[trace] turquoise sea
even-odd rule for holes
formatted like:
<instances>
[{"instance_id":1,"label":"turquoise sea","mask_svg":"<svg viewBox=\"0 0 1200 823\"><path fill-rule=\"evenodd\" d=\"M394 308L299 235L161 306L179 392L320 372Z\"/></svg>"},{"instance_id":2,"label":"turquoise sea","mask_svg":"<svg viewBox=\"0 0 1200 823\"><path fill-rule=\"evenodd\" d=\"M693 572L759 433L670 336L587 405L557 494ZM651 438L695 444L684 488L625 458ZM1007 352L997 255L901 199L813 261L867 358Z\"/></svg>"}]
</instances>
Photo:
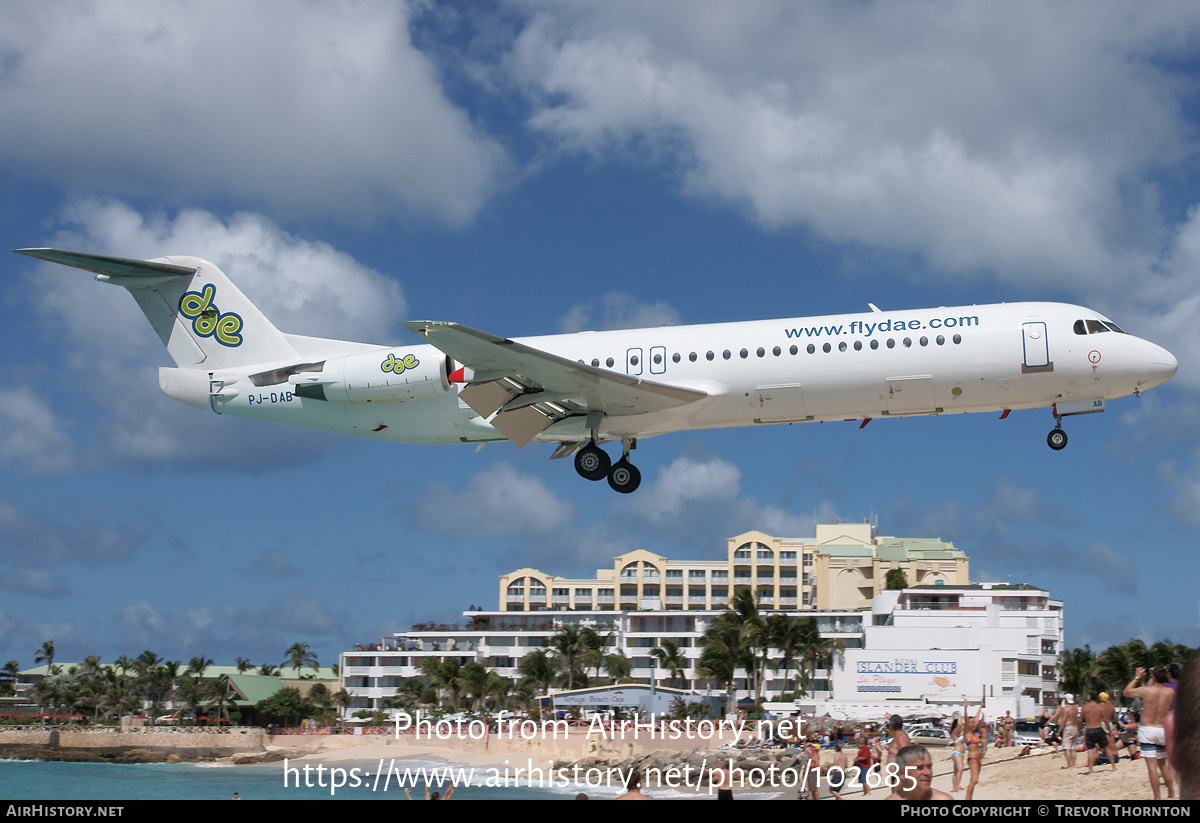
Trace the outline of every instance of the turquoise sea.
<instances>
[{"instance_id":1,"label":"turquoise sea","mask_svg":"<svg viewBox=\"0 0 1200 823\"><path fill-rule=\"evenodd\" d=\"M383 780L375 781L379 763L337 764L347 770L337 777L346 785L331 790L332 772L317 773L314 762L306 776L303 771L292 772L290 784L285 786L283 764L255 766L230 766L215 764L110 764L1 760L0 765L0 799L7 801L34 800L200 800L231 799L235 791L245 800L405 800L405 796L392 779L386 789ZM581 787L541 788L518 785L503 787L482 785L486 770L477 767L473 784L455 788L454 799L573 799ZM396 761L397 768L445 770L446 762ZM592 789L589 797L614 797L615 791ZM423 799L423 788L412 792L414 799ZM348 770L356 766L361 770L351 776ZM294 761L292 767L302 765L304 761Z\"/></svg>"}]
</instances>

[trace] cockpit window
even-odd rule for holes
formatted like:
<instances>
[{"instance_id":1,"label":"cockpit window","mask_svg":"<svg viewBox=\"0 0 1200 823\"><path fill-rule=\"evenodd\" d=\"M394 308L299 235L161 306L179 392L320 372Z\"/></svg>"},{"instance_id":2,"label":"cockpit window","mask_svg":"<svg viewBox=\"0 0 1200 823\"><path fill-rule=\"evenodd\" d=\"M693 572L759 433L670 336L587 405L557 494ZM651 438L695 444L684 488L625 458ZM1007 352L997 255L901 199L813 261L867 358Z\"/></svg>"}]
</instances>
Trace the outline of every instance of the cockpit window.
<instances>
[{"instance_id":1,"label":"cockpit window","mask_svg":"<svg viewBox=\"0 0 1200 823\"><path fill-rule=\"evenodd\" d=\"M1092 334L1104 332L1108 332L1109 330L1101 321L1089 319L1086 321L1088 333Z\"/></svg>"},{"instance_id":2,"label":"cockpit window","mask_svg":"<svg viewBox=\"0 0 1200 823\"><path fill-rule=\"evenodd\" d=\"M1126 334L1127 333L1115 324L1109 321L1103 321L1105 326L1114 332L1122 334Z\"/></svg>"},{"instance_id":3,"label":"cockpit window","mask_svg":"<svg viewBox=\"0 0 1200 823\"><path fill-rule=\"evenodd\" d=\"M1080 319L1075 321L1073 328L1075 334L1080 335L1086 335L1087 331L1086 326L1084 320Z\"/></svg>"},{"instance_id":4,"label":"cockpit window","mask_svg":"<svg viewBox=\"0 0 1200 823\"><path fill-rule=\"evenodd\" d=\"M1103 321L1094 319L1080 320L1075 321L1073 327L1074 333L1078 335L1092 334L1111 331L1122 334L1128 334L1115 324L1109 321Z\"/></svg>"}]
</instances>

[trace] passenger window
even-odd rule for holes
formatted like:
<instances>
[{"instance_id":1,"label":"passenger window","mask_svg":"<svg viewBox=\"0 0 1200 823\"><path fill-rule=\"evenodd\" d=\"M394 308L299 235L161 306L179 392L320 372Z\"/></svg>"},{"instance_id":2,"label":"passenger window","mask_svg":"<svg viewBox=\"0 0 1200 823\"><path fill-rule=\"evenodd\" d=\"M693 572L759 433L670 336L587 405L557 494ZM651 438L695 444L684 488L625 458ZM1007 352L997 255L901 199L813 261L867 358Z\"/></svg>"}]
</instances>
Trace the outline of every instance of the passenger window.
<instances>
[{"instance_id":1,"label":"passenger window","mask_svg":"<svg viewBox=\"0 0 1200 823\"><path fill-rule=\"evenodd\" d=\"M635 356L630 357L630 364L633 366L637 366L639 362L639 358L635 355Z\"/></svg>"},{"instance_id":2,"label":"passenger window","mask_svg":"<svg viewBox=\"0 0 1200 823\"><path fill-rule=\"evenodd\" d=\"M697 353L693 351L689 353L689 361L692 362L696 362L697 358Z\"/></svg>"},{"instance_id":3,"label":"passenger window","mask_svg":"<svg viewBox=\"0 0 1200 823\"><path fill-rule=\"evenodd\" d=\"M844 342L840 342L838 348L840 352L845 352L847 349L847 343L843 341Z\"/></svg>"},{"instance_id":4,"label":"passenger window","mask_svg":"<svg viewBox=\"0 0 1200 823\"><path fill-rule=\"evenodd\" d=\"M905 337L902 342L905 348L910 348L912 344L911 338Z\"/></svg>"},{"instance_id":5,"label":"passenger window","mask_svg":"<svg viewBox=\"0 0 1200 823\"><path fill-rule=\"evenodd\" d=\"M759 347L756 352L757 356L761 358L765 356L765 352L764 348L760 347Z\"/></svg>"},{"instance_id":6,"label":"passenger window","mask_svg":"<svg viewBox=\"0 0 1200 823\"><path fill-rule=\"evenodd\" d=\"M608 357L605 362L607 367L612 368L614 365L614 360L612 357Z\"/></svg>"},{"instance_id":7,"label":"passenger window","mask_svg":"<svg viewBox=\"0 0 1200 823\"><path fill-rule=\"evenodd\" d=\"M744 348L740 350L740 356L742 359L746 359L748 357L748 353L747 349Z\"/></svg>"},{"instance_id":8,"label":"passenger window","mask_svg":"<svg viewBox=\"0 0 1200 823\"><path fill-rule=\"evenodd\" d=\"M876 338L870 341L870 348L873 350L877 350L879 346L879 342Z\"/></svg>"},{"instance_id":9,"label":"passenger window","mask_svg":"<svg viewBox=\"0 0 1200 823\"><path fill-rule=\"evenodd\" d=\"M944 345L945 341L945 337L941 335L939 335L936 339L936 343L940 346Z\"/></svg>"},{"instance_id":10,"label":"passenger window","mask_svg":"<svg viewBox=\"0 0 1200 823\"><path fill-rule=\"evenodd\" d=\"M926 347L928 344L928 339L926 336L922 336L919 340L919 342L922 347Z\"/></svg>"},{"instance_id":11,"label":"passenger window","mask_svg":"<svg viewBox=\"0 0 1200 823\"><path fill-rule=\"evenodd\" d=\"M658 353L653 355L653 360L654 364L658 365L662 363L662 355Z\"/></svg>"},{"instance_id":12,"label":"passenger window","mask_svg":"<svg viewBox=\"0 0 1200 823\"><path fill-rule=\"evenodd\" d=\"M831 350L831 344L827 343L825 343L822 348L825 353L829 353Z\"/></svg>"},{"instance_id":13,"label":"passenger window","mask_svg":"<svg viewBox=\"0 0 1200 823\"><path fill-rule=\"evenodd\" d=\"M727 349L723 351L722 356L725 360L729 360L731 357L731 351Z\"/></svg>"},{"instance_id":14,"label":"passenger window","mask_svg":"<svg viewBox=\"0 0 1200 823\"><path fill-rule=\"evenodd\" d=\"M854 342L854 348L857 352L862 350L862 343L859 339Z\"/></svg>"},{"instance_id":15,"label":"passenger window","mask_svg":"<svg viewBox=\"0 0 1200 823\"><path fill-rule=\"evenodd\" d=\"M789 350L790 354L794 355L798 354L798 348L796 345L792 345Z\"/></svg>"},{"instance_id":16,"label":"passenger window","mask_svg":"<svg viewBox=\"0 0 1200 823\"><path fill-rule=\"evenodd\" d=\"M890 338L887 341L887 346L890 350L891 349L895 347L895 343L894 339Z\"/></svg>"},{"instance_id":17,"label":"passenger window","mask_svg":"<svg viewBox=\"0 0 1200 823\"><path fill-rule=\"evenodd\" d=\"M807 346L807 351L810 355L811 354L815 353L815 347L812 343Z\"/></svg>"},{"instance_id":18,"label":"passenger window","mask_svg":"<svg viewBox=\"0 0 1200 823\"><path fill-rule=\"evenodd\" d=\"M672 361L675 363L679 363L681 359L681 355L677 352L672 355Z\"/></svg>"},{"instance_id":19,"label":"passenger window","mask_svg":"<svg viewBox=\"0 0 1200 823\"><path fill-rule=\"evenodd\" d=\"M591 362L591 366L599 368L600 362L598 358L593 358Z\"/></svg>"},{"instance_id":20,"label":"passenger window","mask_svg":"<svg viewBox=\"0 0 1200 823\"><path fill-rule=\"evenodd\" d=\"M714 352L710 350L706 354L706 358L709 362L714 360Z\"/></svg>"},{"instance_id":21,"label":"passenger window","mask_svg":"<svg viewBox=\"0 0 1200 823\"><path fill-rule=\"evenodd\" d=\"M953 343L957 345L961 343L962 339L961 335L955 334L952 339Z\"/></svg>"}]
</instances>

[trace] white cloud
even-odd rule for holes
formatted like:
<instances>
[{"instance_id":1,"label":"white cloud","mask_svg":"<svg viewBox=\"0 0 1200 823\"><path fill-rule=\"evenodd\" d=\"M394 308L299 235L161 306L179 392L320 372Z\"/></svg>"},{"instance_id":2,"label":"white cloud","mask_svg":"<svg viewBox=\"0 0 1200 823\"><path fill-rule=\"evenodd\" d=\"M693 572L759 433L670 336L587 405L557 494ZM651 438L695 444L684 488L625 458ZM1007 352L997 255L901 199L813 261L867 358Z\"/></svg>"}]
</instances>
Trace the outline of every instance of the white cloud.
<instances>
[{"instance_id":1,"label":"white cloud","mask_svg":"<svg viewBox=\"0 0 1200 823\"><path fill-rule=\"evenodd\" d=\"M627 293L610 292L586 303L575 303L560 322L560 331L567 333L590 330L632 329L676 325L681 323L679 312L664 301L643 303Z\"/></svg>"},{"instance_id":2,"label":"white cloud","mask_svg":"<svg viewBox=\"0 0 1200 823\"><path fill-rule=\"evenodd\" d=\"M573 504L550 491L542 480L519 473L506 463L498 463L473 476L458 493L444 484L435 484L414 503L413 522L425 532L454 538L489 537L507 538L514 537L531 538L551 536L573 526L577 512Z\"/></svg>"},{"instance_id":3,"label":"white cloud","mask_svg":"<svg viewBox=\"0 0 1200 823\"><path fill-rule=\"evenodd\" d=\"M741 471L733 464L714 457L701 458L684 455L662 469L658 477L648 484L643 479L643 487L629 504L632 528L671 543L688 547L703 546L708 551L723 545L726 538L753 529L781 536L793 537L812 536L815 530L815 520L808 516L795 516L783 510L742 496L740 487Z\"/></svg>"},{"instance_id":4,"label":"white cloud","mask_svg":"<svg viewBox=\"0 0 1200 823\"><path fill-rule=\"evenodd\" d=\"M45 403L31 389L21 387L0 392L0 464L37 474L58 474L74 467L75 451L73 441L63 430L63 423Z\"/></svg>"},{"instance_id":5,"label":"white cloud","mask_svg":"<svg viewBox=\"0 0 1200 823\"><path fill-rule=\"evenodd\" d=\"M1200 8L1179 5L1005 4L760 2L747 7L714 2L655 4L612 2L524 3L528 16L504 65L506 79L524 90L532 107L528 126L556 151L667 168L688 195L737 205L764 227L802 227L818 237L845 244L843 255L853 257L855 249L917 255L922 276L999 277L1026 295L1052 288L1071 290L1156 341L1189 356L1178 380L1200 389L1200 340L1195 317L1200 305L1194 274L1200 250L1200 218L1178 221L1171 216L1179 206L1156 182L1193 156L1189 81L1173 68L1200 35Z\"/></svg>"},{"instance_id":6,"label":"white cloud","mask_svg":"<svg viewBox=\"0 0 1200 823\"><path fill-rule=\"evenodd\" d=\"M182 1L117 3L82 0L68 4L6 4L0 8L0 51L3 61L0 107L5 113L5 128L0 131L0 161L11 169L47 176L69 190L132 195L167 192L181 203L212 196L257 204L286 214L330 215L355 220L398 213L453 223L468 221L482 205L506 165L504 152L445 97L432 63L410 42L408 3L194 3ZM80 151L79 134L86 134L86 150Z\"/></svg>"},{"instance_id":7,"label":"white cloud","mask_svg":"<svg viewBox=\"0 0 1200 823\"><path fill-rule=\"evenodd\" d=\"M115 620L120 630L122 638L128 645L145 648L152 648L163 644L169 637L171 633L168 628L168 622L156 606L146 601L142 601L120 607L115 614Z\"/></svg>"}]
</instances>

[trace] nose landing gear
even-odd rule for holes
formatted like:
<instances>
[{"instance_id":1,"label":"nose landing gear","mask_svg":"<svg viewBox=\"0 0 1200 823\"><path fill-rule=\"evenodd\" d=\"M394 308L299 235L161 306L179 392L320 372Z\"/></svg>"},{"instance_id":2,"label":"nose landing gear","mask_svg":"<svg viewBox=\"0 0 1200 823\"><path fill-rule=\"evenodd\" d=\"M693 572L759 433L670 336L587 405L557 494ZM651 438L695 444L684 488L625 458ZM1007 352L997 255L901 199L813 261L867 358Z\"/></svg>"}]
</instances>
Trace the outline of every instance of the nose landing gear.
<instances>
[{"instance_id":1,"label":"nose landing gear","mask_svg":"<svg viewBox=\"0 0 1200 823\"><path fill-rule=\"evenodd\" d=\"M1067 433L1057 426L1047 435L1047 442L1050 448L1057 451L1063 449L1067 444L1068 440Z\"/></svg>"}]
</instances>

